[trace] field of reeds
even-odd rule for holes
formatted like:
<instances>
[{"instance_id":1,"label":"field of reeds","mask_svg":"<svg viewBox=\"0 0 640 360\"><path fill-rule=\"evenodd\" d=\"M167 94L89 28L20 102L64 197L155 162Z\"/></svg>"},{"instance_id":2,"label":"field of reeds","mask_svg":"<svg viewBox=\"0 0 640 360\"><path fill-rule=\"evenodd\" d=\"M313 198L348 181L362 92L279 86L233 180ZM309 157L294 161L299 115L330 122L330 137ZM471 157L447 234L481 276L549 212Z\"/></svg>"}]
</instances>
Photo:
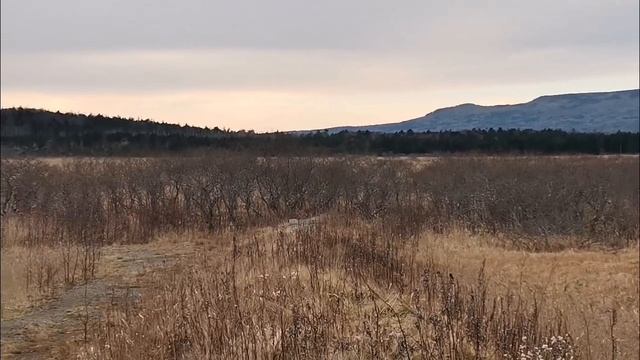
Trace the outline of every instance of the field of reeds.
<instances>
[{"instance_id":1,"label":"field of reeds","mask_svg":"<svg viewBox=\"0 0 640 360\"><path fill-rule=\"evenodd\" d=\"M638 357L638 283L639 193L638 157L586 157L448 158L417 161L354 157L348 158L252 157L222 152L206 158L90 159L55 162L32 160L2 160L2 324L25 316L43 303L100 279L105 273L105 250L151 246L170 237L173 245L162 250L193 249L188 255L144 275L144 285L129 283L134 290L94 306L95 316L86 316L79 336L63 338L48 355L99 359L304 358L371 359L383 358L462 359L625 359ZM25 340L8 339L3 330L3 355L8 342Z\"/></svg>"}]
</instances>

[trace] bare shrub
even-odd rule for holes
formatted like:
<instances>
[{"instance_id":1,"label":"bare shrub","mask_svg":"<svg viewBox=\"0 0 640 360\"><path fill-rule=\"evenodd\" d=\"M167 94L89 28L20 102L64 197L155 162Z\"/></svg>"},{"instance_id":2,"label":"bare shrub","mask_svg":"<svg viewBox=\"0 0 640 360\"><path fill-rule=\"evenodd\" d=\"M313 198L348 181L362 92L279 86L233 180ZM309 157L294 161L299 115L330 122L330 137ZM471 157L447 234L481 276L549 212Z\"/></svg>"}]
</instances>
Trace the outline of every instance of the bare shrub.
<instances>
[{"instance_id":1,"label":"bare shrub","mask_svg":"<svg viewBox=\"0 0 640 360\"><path fill-rule=\"evenodd\" d=\"M416 234L426 228L437 231L460 227L476 232L511 235L515 245L533 249L555 249L564 245L553 243L554 238L567 237L580 238L579 246L598 244L614 247L628 246L638 240L638 158L607 159L589 158L564 159L544 158L496 159L444 159L430 162L428 166L416 167L409 162L357 159L257 158L241 155L223 154L205 158L96 161L87 160L67 162L59 166L26 160L2 161L2 222L3 230L9 218L18 218L30 232L24 241L34 244L51 244L64 241L99 245L106 242L143 243L158 233L198 228L211 232L273 222L292 217L306 217L334 210L370 219L384 219L383 224L405 234Z\"/></svg>"}]
</instances>

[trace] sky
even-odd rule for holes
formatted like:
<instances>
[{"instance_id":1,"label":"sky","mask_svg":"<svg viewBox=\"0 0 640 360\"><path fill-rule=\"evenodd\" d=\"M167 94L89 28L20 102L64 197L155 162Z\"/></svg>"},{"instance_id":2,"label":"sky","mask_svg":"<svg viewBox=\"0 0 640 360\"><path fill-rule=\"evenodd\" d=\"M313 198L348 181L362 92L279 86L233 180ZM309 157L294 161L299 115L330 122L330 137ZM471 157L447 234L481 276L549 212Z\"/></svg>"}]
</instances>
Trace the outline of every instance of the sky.
<instances>
[{"instance_id":1,"label":"sky","mask_svg":"<svg viewBox=\"0 0 640 360\"><path fill-rule=\"evenodd\" d=\"M415 118L442 107L471 102L484 105L527 102L541 95L639 88L639 0L480 0L468 1L446 0L325 0L321 1L267 0L152 0L1 0L0 104L3 108L18 106L149 119L182 124L262 131L280 131L395 122Z\"/></svg>"}]
</instances>

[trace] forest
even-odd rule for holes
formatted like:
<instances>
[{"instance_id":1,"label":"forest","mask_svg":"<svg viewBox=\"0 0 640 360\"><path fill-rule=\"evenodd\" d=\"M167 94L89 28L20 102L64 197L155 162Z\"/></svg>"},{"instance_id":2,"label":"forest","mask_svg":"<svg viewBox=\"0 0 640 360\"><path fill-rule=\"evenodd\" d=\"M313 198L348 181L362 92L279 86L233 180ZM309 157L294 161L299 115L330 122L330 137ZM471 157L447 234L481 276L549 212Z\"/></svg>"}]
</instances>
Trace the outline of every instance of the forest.
<instances>
[{"instance_id":1,"label":"forest","mask_svg":"<svg viewBox=\"0 0 640 360\"><path fill-rule=\"evenodd\" d=\"M640 147L639 133L620 132L608 134L600 133L578 133L551 129L540 131L521 129L476 129L465 131L377 133L371 132L347 132L331 133L324 131L257 133L250 131L233 131L216 127L210 129L126 118L53 112L33 109L13 108L1 110L1 133L2 151L4 156L19 155L54 156L72 155L95 156L141 156L195 153L217 150L241 151L261 155L289 155L296 154L319 155L342 154L379 155L465 153L488 154L638 154Z\"/></svg>"}]
</instances>

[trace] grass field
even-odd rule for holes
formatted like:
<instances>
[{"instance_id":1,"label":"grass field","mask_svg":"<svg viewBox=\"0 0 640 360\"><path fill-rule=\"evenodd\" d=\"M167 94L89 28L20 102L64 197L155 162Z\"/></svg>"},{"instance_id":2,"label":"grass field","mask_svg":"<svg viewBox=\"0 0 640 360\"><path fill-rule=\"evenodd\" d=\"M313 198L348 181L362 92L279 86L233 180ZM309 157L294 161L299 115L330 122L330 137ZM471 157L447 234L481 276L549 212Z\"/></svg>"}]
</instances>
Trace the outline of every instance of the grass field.
<instances>
[{"instance_id":1,"label":"grass field","mask_svg":"<svg viewBox=\"0 0 640 360\"><path fill-rule=\"evenodd\" d=\"M639 357L638 157L453 158L428 160L261 158L224 154L215 158L57 161L53 163L17 160L2 162L2 357L114 359L284 358L565 359L626 359Z\"/></svg>"}]
</instances>

